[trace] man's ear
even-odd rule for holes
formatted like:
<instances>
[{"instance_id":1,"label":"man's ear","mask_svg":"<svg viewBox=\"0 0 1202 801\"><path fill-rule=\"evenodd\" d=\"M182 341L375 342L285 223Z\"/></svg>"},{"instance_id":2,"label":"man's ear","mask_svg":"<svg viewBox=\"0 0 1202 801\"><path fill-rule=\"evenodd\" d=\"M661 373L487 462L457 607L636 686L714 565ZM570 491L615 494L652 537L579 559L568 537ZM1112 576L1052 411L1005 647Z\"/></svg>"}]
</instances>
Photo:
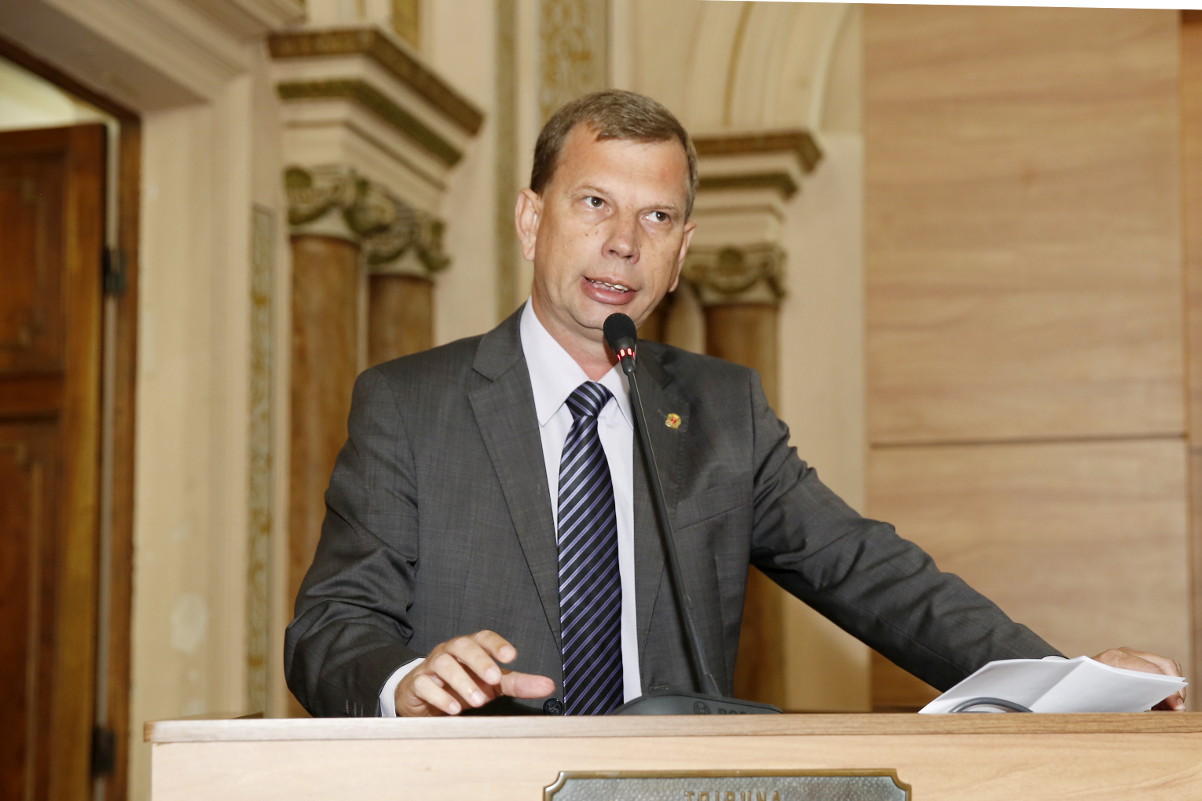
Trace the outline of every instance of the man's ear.
<instances>
[{"instance_id":1,"label":"man's ear","mask_svg":"<svg viewBox=\"0 0 1202 801\"><path fill-rule=\"evenodd\" d=\"M523 257L528 261L533 261L542 204L542 197L527 187L521 190L518 195L515 208L515 226L518 238L521 245Z\"/></svg>"},{"instance_id":2,"label":"man's ear","mask_svg":"<svg viewBox=\"0 0 1202 801\"><path fill-rule=\"evenodd\" d=\"M684 263L686 258L692 235L696 226L696 222L687 222L685 228L675 266L675 274L671 283L667 291L672 293L677 288Z\"/></svg>"}]
</instances>

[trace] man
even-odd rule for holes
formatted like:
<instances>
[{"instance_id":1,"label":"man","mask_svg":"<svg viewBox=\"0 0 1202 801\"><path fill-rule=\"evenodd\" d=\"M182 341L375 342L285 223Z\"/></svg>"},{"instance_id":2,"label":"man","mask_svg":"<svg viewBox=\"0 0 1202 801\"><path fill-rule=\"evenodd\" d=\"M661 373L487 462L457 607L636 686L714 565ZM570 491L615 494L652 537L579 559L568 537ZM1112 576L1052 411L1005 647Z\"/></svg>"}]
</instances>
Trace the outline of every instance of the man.
<instances>
[{"instance_id":1,"label":"man","mask_svg":"<svg viewBox=\"0 0 1202 801\"><path fill-rule=\"evenodd\" d=\"M314 715L441 715L473 710L598 713L650 690L698 690L656 530L646 472L634 454L632 419L624 379L602 337L604 319L620 310L640 324L677 282L695 224L689 220L697 182L696 157L687 134L670 112L648 97L616 91L585 96L556 112L539 137L530 187L519 194L514 217L524 256L535 265L530 302L490 333L371 368L356 382L348 439L332 476L321 540L286 637L286 673L293 692ZM882 524L862 518L830 492L788 444L788 431L768 406L755 373L739 366L647 342L639 353L640 386L703 650L724 693L731 691L747 567L754 564L799 598L924 680L945 689L991 659L1056 656L1057 651ZM599 614L578 613L572 563L576 547L588 550ZM567 469L577 458L589 460L599 510L576 528L577 478ZM1176 662L1122 648L1099 657L1120 667L1179 674ZM574 657L578 642L601 651ZM596 402L582 412L581 391Z\"/></svg>"}]
</instances>

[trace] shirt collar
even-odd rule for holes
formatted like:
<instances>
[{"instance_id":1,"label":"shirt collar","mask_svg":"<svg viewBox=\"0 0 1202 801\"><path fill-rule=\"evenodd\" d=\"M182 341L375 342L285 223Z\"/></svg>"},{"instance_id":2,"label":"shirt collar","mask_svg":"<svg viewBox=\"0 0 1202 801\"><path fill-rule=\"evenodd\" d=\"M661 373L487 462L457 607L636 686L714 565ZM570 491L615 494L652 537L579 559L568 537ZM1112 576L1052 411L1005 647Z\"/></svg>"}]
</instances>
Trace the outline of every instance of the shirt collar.
<instances>
[{"instance_id":1,"label":"shirt collar","mask_svg":"<svg viewBox=\"0 0 1202 801\"><path fill-rule=\"evenodd\" d=\"M582 383L589 380L585 372L545 328L533 310L532 304L528 299L520 320L520 334L523 352L531 379L536 414L540 427L545 426L561 407L572 392ZM627 425L634 429L626 376L615 364L598 382L610 390Z\"/></svg>"}]
</instances>

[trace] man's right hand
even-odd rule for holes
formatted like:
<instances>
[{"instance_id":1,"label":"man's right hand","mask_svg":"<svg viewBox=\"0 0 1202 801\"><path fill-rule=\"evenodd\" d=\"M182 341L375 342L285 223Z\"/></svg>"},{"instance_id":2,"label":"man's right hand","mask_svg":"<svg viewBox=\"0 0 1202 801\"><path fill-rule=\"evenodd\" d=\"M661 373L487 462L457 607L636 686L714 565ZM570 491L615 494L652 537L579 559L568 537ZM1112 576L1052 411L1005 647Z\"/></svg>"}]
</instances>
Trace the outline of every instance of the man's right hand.
<instances>
[{"instance_id":1,"label":"man's right hand","mask_svg":"<svg viewBox=\"0 0 1202 801\"><path fill-rule=\"evenodd\" d=\"M394 694L397 716L424 716L457 715L468 707L479 707L501 695L528 699L544 697L555 692L555 682L548 677L505 670L499 665L508 663L517 657L516 649L496 632L484 630L471 635L460 637L437 645L425 659L400 681Z\"/></svg>"}]
</instances>

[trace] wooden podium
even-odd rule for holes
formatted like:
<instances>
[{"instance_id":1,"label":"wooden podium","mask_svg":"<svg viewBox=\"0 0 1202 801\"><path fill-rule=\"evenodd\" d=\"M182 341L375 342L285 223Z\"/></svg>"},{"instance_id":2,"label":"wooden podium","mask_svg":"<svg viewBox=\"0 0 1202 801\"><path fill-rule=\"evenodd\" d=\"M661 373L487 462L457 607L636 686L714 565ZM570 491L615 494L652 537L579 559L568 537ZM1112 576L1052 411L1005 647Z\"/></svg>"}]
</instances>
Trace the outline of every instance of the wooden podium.
<instances>
[{"instance_id":1,"label":"wooden podium","mask_svg":"<svg viewBox=\"0 0 1202 801\"><path fill-rule=\"evenodd\" d=\"M916 801L1004 801L1048 799L1202 799L1202 713L1051 715L977 713L954 715L887 714L577 718L522 717L402 720L358 719L276 719L182 720L147 723L145 738L152 743L152 801L342 801L505 799L538 801L563 772L659 772L768 774L798 771L894 771ZM681 795L680 801L699 801L701 792Z\"/></svg>"}]
</instances>

